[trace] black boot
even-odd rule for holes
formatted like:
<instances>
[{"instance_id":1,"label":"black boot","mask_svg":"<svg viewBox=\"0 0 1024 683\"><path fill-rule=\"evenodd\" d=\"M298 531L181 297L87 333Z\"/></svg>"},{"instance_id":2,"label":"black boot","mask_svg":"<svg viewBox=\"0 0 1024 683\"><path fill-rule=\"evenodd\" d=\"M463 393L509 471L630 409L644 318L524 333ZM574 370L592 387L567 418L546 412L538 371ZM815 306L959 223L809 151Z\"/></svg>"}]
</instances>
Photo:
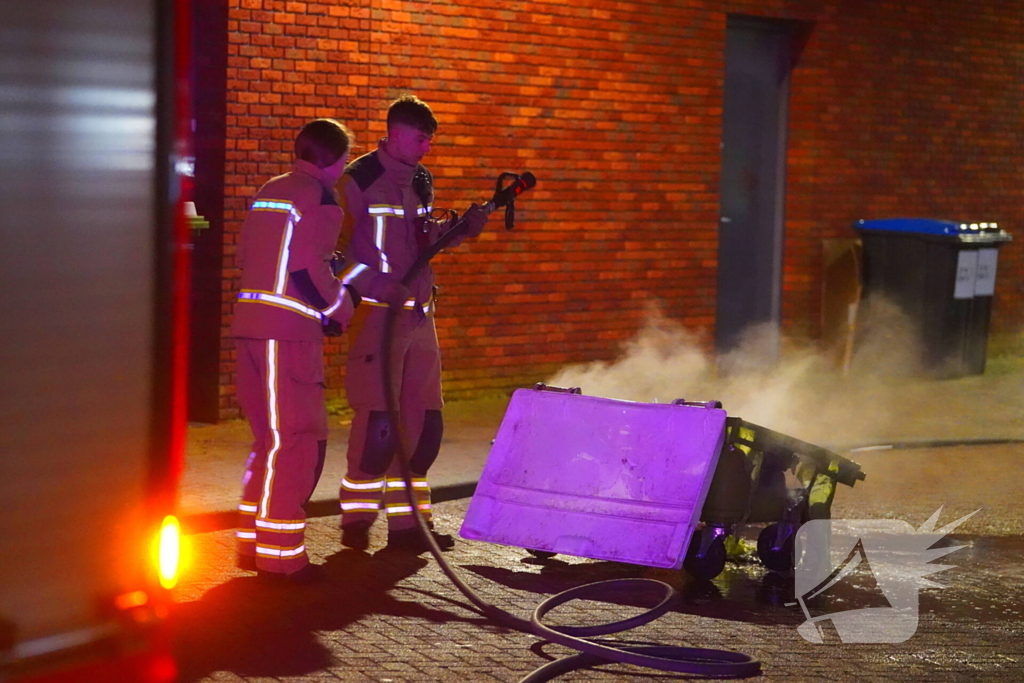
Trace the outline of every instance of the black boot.
<instances>
[{"instance_id":1,"label":"black boot","mask_svg":"<svg viewBox=\"0 0 1024 683\"><path fill-rule=\"evenodd\" d=\"M343 546L357 550L366 550L369 546L369 531L373 523L367 520L359 520L342 526L341 542Z\"/></svg>"},{"instance_id":2,"label":"black boot","mask_svg":"<svg viewBox=\"0 0 1024 683\"><path fill-rule=\"evenodd\" d=\"M243 570L253 572L259 571L256 565L256 557L253 555L248 555L238 554L236 557L236 567Z\"/></svg>"},{"instance_id":3,"label":"black boot","mask_svg":"<svg viewBox=\"0 0 1024 683\"><path fill-rule=\"evenodd\" d=\"M386 550L415 554L421 554L430 550L429 545L419 528L406 529L390 531ZM451 535L438 533L432 530L430 532L439 548L443 551L451 550L455 544L454 539Z\"/></svg>"},{"instance_id":4,"label":"black boot","mask_svg":"<svg viewBox=\"0 0 1024 683\"><path fill-rule=\"evenodd\" d=\"M323 565L315 565L310 563L298 571L288 574L265 571L261 570L257 572L257 578L265 583L273 585L293 585L302 586L318 584L327 578L327 574Z\"/></svg>"}]
</instances>

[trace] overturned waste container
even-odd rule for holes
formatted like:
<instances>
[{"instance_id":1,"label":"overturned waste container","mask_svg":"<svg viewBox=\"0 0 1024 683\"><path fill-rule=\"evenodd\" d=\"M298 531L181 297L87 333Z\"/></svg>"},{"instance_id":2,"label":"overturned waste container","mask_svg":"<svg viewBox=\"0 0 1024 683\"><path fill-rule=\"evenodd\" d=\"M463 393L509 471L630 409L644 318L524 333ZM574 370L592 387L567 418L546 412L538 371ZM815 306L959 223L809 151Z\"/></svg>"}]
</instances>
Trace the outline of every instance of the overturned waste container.
<instances>
[{"instance_id":1,"label":"overturned waste container","mask_svg":"<svg viewBox=\"0 0 1024 683\"><path fill-rule=\"evenodd\" d=\"M1012 239L997 223L968 223L918 218L894 218L876 220L860 220L855 225L863 244L863 293L865 297L882 296L897 304L910 319L922 344L924 369L930 376L948 378L984 373L999 246Z\"/></svg>"},{"instance_id":2,"label":"overturned waste container","mask_svg":"<svg viewBox=\"0 0 1024 683\"><path fill-rule=\"evenodd\" d=\"M794 568L794 541L800 526L810 520L830 518L832 504L838 483L852 487L866 477L859 464L829 450L730 415L726 421L726 435L700 515L702 525L697 529L687 551L683 567L697 579L710 579L720 573L726 561L725 539L742 525L764 525L758 536L756 549L758 558L768 569L783 572Z\"/></svg>"},{"instance_id":3,"label":"overturned waste container","mask_svg":"<svg viewBox=\"0 0 1024 683\"><path fill-rule=\"evenodd\" d=\"M562 554L665 568L684 568L696 578L706 580L721 572L726 562L725 540L746 523L767 523L758 541L758 557L767 568L784 572L794 566L793 540L800 525L810 519L828 517L837 482L851 486L865 477L859 465L829 451L728 415L719 401L676 401L670 404L642 403L582 395L579 388L566 389L542 385L514 392L459 532L463 538L520 547L541 558Z\"/></svg>"}]
</instances>

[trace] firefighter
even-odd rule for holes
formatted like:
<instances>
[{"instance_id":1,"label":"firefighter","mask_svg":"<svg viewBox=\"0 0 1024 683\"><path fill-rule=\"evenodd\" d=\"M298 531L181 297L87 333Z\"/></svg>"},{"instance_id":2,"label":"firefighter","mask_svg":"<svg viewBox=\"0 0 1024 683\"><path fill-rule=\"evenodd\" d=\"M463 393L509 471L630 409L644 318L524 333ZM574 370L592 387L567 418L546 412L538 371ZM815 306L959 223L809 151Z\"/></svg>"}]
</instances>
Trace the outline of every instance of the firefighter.
<instances>
[{"instance_id":1,"label":"firefighter","mask_svg":"<svg viewBox=\"0 0 1024 683\"><path fill-rule=\"evenodd\" d=\"M430 267L424 268L409 285L408 297L396 314L391 340L381 339L387 303L361 281L372 273L404 277L417 257L441 235L451 223L431 220L433 199L432 174L419 162L427 153L438 124L428 104L408 94L390 104L387 117L387 136L380 141L376 150L354 160L342 177L339 187L345 218L342 231L349 276L364 295L364 306L354 322L347 363L346 392L354 414L347 451L347 472L340 485L342 545L361 550L368 548L370 527L383 509L388 523L388 549L420 554L427 550L406 495L405 484L395 454L399 432L391 422L382 382L380 363L382 342L391 343L393 395L397 397L417 507L430 523L430 489L426 476L438 454L443 432L440 353L434 323L434 282ZM474 203L464 217L467 236L478 237L487 220L487 213ZM455 543L450 535L433 532L441 549L450 549Z\"/></svg>"},{"instance_id":2,"label":"firefighter","mask_svg":"<svg viewBox=\"0 0 1024 683\"><path fill-rule=\"evenodd\" d=\"M305 517L303 507L311 495L322 471L326 449L327 421L324 393L323 339L326 326L346 328L360 299L355 289L336 276L332 262L343 216L334 187L346 166L352 136L346 127L333 119L318 119L307 124L295 139L295 160L291 171L268 181L258 192L242 225L238 258L243 273L231 331L236 340L238 401L252 428L254 443L245 471L238 532L238 565L272 579L308 584L323 577L322 567L310 564L304 546Z\"/></svg>"}]
</instances>

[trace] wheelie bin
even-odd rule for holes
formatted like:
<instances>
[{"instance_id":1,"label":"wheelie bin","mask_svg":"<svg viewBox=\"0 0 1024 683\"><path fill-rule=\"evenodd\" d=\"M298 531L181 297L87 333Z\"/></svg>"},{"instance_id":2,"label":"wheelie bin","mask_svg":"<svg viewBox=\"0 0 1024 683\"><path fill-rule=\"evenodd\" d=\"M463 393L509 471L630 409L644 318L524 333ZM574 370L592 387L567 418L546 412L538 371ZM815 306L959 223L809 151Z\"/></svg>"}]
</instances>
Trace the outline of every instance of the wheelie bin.
<instances>
[{"instance_id":1,"label":"wheelie bin","mask_svg":"<svg viewBox=\"0 0 1024 683\"><path fill-rule=\"evenodd\" d=\"M741 523L767 523L759 541L759 558L769 569L784 570L791 568L793 535L801 522L828 516L837 482L851 485L864 478L859 465L829 451L727 415L719 402L642 403L582 395L580 389L539 386L514 392L460 530L462 538L522 547L539 558L562 554L666 568L684 568L697 579L710 579L720 573L726 562L724 540Z\"/></svg>"},{"instance_id":2,"label":"wheelie bin","mask_svg":"<svg viewBox=\"0 0 1024 683\"><path fill-rule=\"evenodd\" d=\"M938 379L983 374L985 369L999 248L1013 238L995 222L972 223L920 218L889 218L858 221L855 225L863 246L863 297L882 297L897 304L911 322L922 349L922 370Z\"/></svg>"},{"instance_id":3,"label":"wheelie bin","mask_svg":"<svg viewBox=\"0 0 1024 683\"><path fill-rule=\"evenodd\" d=\"M702 524L696 529L683 565L687 572L699 579L712 579L723 570L726 557L725 539L742 525L765 524L757 539L757 558L770 570L787 571L794 566L794 539L799 526L810 519L829 519L837 484L853 485L866 477L859 464L826 449L735 417L728 417L726 428L727 434L700 516Z\"/></svg>"}]
</instances>

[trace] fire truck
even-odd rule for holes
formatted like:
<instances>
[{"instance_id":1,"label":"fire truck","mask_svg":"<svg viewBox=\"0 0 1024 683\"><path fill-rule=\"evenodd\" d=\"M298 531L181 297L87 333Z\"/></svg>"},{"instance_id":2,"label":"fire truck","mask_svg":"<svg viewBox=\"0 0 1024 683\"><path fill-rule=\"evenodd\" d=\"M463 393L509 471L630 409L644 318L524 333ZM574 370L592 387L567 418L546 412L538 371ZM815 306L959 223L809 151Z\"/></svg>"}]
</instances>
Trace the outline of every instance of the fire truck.
<instances>
[{"instance_id":1,"label":"fire truck","mask_svg":"<svg viewBox=\"0 0 1024 683\"><path fill-rule=\"evenodd\" d=\"M169 594L181 567L180 532L174 512L185 430L189 226L183 206L189 197L188 0L4 0L0 21L0 471L0 681L172 681L176 676L167 629Z\"/></svg>"}]
</instances>

